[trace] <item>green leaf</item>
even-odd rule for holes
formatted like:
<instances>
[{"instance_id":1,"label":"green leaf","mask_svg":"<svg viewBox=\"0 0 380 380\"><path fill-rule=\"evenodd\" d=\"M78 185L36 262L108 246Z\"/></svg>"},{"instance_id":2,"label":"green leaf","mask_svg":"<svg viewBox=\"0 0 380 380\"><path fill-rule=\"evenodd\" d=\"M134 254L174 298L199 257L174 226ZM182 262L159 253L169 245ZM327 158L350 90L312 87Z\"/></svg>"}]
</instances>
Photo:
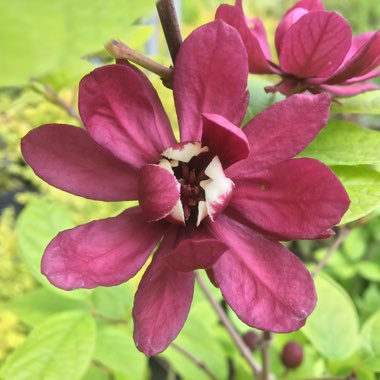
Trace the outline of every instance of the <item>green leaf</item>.
<instances>
[{"instance_id":1,"label":"green leaf","mask_svg":"<svg viewBox=\"0 0 380 380\"><path fill-rule=\"evenodd\" d=\"M307 321L306 325L301 330L323 356L331 360L340 360L348 357L355 351L358 340L358 336L359 324L357 312L351 299L344 289L338 284L326 275L319 274L315 281L318 295L318 302L316 308Z\"/></svg>"},{"instance_id":2,"label":"green leaf","mask_svg":"<svg viewBox=\"0 0 380 380\"><path fill-rule=\"evenodd\" d=\"M376 114L380 114L380 90L376 91L372 91L366 92L350 98L343 99L339 99L340 104L333 103L331 108L331 112L336 113L355 113Z\"/></svg>"},{"instance_id":3,"label":"green leaf","mask_svg":"<svg viewBox=\"0 0 380 380\"><path fill-rule=\"evenodd\" d=\"M35 326L41 323L53 314L70 310L89 310L85 303L79 300L63 297L56 293L44 288L38 288L20 296L13 300L9 305L10 310L16 314L22 321L32 326Z\"/></svg>"},{"instance_id":4,"label":"green leaf","mask_svg":"<svg viewBox=\"0 0 380 380\"><path fill-rule=\"evenodd\" d=\"M360 368L368 371L375 372L380 372L380 355L376 355L369 358L362 362Z\"/></svg>"},{"instance_id":5,"label":"green leaf","mask_svg":"<svg viewBox=\"0 0 380 380\"><path fill-rule=\"evenodd\" d=\"M274 93L267 93L264 88L268 86L273 86L273 83L258 76L254 76L250 75L248 81L248 89L250 93L249 105L247 111L243 125L245 125L250 119L263 110L281 100L286 98L278 92Z\"/></svg>"},{"instance_id":6,"label":"green leaf","mask_svg":"<svg viewBox=\"0 0 380 380\"><path fill-rule=\"evenodd\" d=\"M370 281L375 281L379 282L380 280L380 265L374 262L367 261L363 261L356 264L357 266L358 273L364 278Z\"/></svg>"},{"instance_id":7,"label":"green leaf","mask_svg":"<svg viewBox=\"0 0 380 380\"><path fill-rule=\"evenodd\" d=\"M147 357L136 349L131 334L114 327L109 327L98 332L98 336L96 342L96 349L93 358L112 370L123 375L126 380L144 379L146 376L148 362Z\"/></svg>"},{"instance_id":8,"label":"green leaf","mask_svg":"<svg viewBox=\"0 0 380 380\"><path fill-rule=\"evenodd\" d=\"M7 360L0 374L6 380L23 380L38 379L61 380L79 380L86 372L90 363L95 345L96 331L95 321L87 314L80 312L65 312L51 317L34 329L23 345L16 350Z\"/></svg>"},{"instance_id":9,"label":"green leaf","mask_svg":"<svg viewBox=\"0 0 380 380\"><path fill-rule=\"evenodd\" d=\"M380 206L380 173L368 166L338 166L332 168L343 184L349 195L351 202L350 207L344 216L340 224L345 224L361 218L367 215Z\"/></svg>"},{"instance_id":10,"label":"green leaf","mask_svg":"<svg viewBox=\"0 0 380 380\"><path fill-rule=\"evenodd\" d=\"M370 165L380 163L380 132L360 127L347 121L341 120L331 120L328 124L318 135L314 141L298 156L303 157L308 157L317 159L328 165Z\"/></svg>"},{"instance_id":11,"label":"green leaf","mask_svg":"<svg viewBox=\"0 0 380 380\"><path fill-rule=\"evenodd\" d=\"M77 0L74 6L72 0L49 1L43 0L20 0L11 2L0 2L0 59L0 86L17 86L24 85L32 77L37 77L57 71L81 72L90 70L92 65L81 58L85 55L101 50L106 42L112 38L123 39L130 45L134 45L133 40L128 39L132 30L131 25L141 17L149 15L153 10L154 3L149 1L133 0L110 0L106 2L102 0Z\"/></svg>"},{"instance_id":12,"label":"green leaf","mask_svg":"<svg viewBox=\"0 0 380 380\"><path fill-rule=\"evenodd\" d=\"M372 356L380 356L380 310L373 315L364 323L361 334L363 348Z\"/></svg>"},{"instance_id":13,"label":"green leaf","mask_svg":"<svg viewBox=\"0 0 380 380\"><path fill-rule=\"evenodd\" d=\"M133 306L134 290L130 284L123 284L118 286L112 287L99 287L93 290L91 297L96 311L103 315L107 317L114 318L126 318L127 312L131 313L132 307Z\"/></svg>"},{"instance_id":14,"label":"green leaf","mask_svg":"<svg viewBox=\"0 0 380 380\"><path fill-rule=\"evenodd\" d=\"M355 262L361 259L365 255L367 247L367 237L366 230L362 228L354 228L345 239L342 245L344 253L348 257L350 261Z\"/></svg>"},{"instance_id":15,"label":"green leaf","mask_svg":"<svg viewBox=\"0 0 380 380\"><path fill-rule=\"evenodd\" d=\"M21 256L30 269L34 277L42 284L49 289L67 297L82 298L86 298L90 293L85 290L77 290L68 292L60 290L51 285L45 277L41 274L40 269L41 261L44 250L52 239L61 231L75 226L70 216L64 207L59 204L41 198L32 200L25 208L20 215L16 226L18 239L18 249Z\"/></svg>"}]
</instances>

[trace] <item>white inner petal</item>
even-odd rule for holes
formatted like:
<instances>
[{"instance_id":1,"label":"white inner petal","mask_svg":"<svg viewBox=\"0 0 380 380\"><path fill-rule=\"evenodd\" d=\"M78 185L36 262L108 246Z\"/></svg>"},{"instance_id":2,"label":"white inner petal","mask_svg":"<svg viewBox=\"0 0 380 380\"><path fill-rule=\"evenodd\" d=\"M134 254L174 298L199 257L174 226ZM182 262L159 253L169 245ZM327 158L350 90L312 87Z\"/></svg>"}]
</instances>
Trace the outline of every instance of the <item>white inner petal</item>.
<instances>
[{"instance_id":1,"label":"white inner petal","mask_svg":"<svg viewBox=\"0 0 380 380\"><path fill-rule=\"evenodd\" d=\"M215 156L206 169L205 174L210 178L200 182L200 186L205 190L205 195L206 205L201 207L206 207L208 215L212 221L214 216L224 209L225 205L229 198L234 187L234 183L224 175L224 172L218 156ZM197 223L199 223L205 218L204 214L204 210L201 210L199 203L198 210L198 219Z\"/></svg>"},{"instance_id":2,"label":"white inner petal","mask_svg":"<svg viewBox=\"0 0 380 380\"><path fill-rule=\"evenodd\" d=\"M201 153L209 151L207 146L202 147L201 142L188 142L190 143L179 144L173 147L173 146L166 149L161 155L171 160L181 161L187 163L194 157L199 155Z\"/></svg>"},{"instance_id":3,"label":"white inner petal","mask_svg":"<svg viewBox=\"0 0 380 380\"><path fill-rule=\"evenodd\" d=\"M185 218L181 200L178 200L175 206L169 215L176 221L184 225L185 223Z\"/></svg>"}]
</instances>

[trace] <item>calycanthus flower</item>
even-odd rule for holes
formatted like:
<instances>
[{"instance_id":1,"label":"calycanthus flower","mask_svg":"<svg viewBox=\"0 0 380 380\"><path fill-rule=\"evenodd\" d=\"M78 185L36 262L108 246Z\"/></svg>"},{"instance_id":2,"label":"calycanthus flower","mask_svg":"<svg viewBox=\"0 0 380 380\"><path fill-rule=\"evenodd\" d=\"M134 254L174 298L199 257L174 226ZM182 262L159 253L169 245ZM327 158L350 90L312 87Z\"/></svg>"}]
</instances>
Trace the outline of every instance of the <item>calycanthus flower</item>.
<instances>
[{"instance_id":1,"label":"calycanthus flower","mask_svg":"<svg viewBox=\"0 0 380 380\"><path fill-rule=\"evenodd\" d=\"M219 20L198 28L183 42L175 64L173 90L182 141L176 142L166 114L153 87L143 73L128 63L100 67L82 79L79 91L79 108L85 129L67 125L44 125L28 133L22 142L23 156L39 177L54 186L79 196L105 201L139 200L139 206L128 209L116 217L94 221L59 233L47 247L43 257L42 270L52 284L63 289L88 288L117 285L130 279L139 271L157 244L158 248L138 287L133 308L135 342L138 348L149 356L164 350L177 335L185 322L192 301L194 285L194 269L206 269L213 283L220 288L227 302L245 323L262 329L285 333L300 328L315 306L316 294L311 276L299 259L279 243L276 239L313 239L329 235L329 228L338 223L348 206L350 200L340 182L327 166L311 158L290 159L312 141L327 120L330 102L329 95L296 95L269 108L251 120L243 131L239 127L246 111L248 96L246 90L248 72L246 50L236 29Z\"/></svg>"},{"instance_id":2,"label":"calycanthus flower","mask_svg":"<svg viewBox=\"0 0 380 380\"><path fill-rule=\"evenodd\" d=\"M362 92L379 88L375 84L363 82L380 75L380 70L375 70L380 64L380 31L364 33L352 38L352 31L350 26L344 18L335 12L326 11L321 0L300 0L286 12L275 31L275 44L280 64L273 63L266 35L265 29L261 20L257 18L246 18L243 9L242 0L236 0L235 5L221 4L216 13L216 18L223 20L237 29L241 35L248 52L249 66L250 73L261 74L276 74L282 76L282 81L275 86L268 88L267 91L279 91L285 95L307 91L314 93L327 92L333 95L345 97L352 96Z\"/></svg>"}]
</instances>

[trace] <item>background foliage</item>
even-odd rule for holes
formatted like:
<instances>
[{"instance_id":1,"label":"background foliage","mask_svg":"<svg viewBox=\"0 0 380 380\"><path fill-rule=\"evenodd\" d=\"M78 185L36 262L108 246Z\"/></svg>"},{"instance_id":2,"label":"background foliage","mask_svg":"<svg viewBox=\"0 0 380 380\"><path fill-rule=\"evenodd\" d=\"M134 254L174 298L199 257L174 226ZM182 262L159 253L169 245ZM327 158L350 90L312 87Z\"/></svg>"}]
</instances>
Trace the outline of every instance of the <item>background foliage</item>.
<instances>
[{"instance_id":1,"label":"background foliage","mask_svg":"<svg viewBox=\"0 0 380 380\"><path fill-rule=\"evenodd\" d=\"M179 337L165 352L149 360L133 345L131 311L134 293L141 274L128 283L117 287L65 292L52 287L40 273L40 260L47 243L60 231L80 223L116 214L130 204L124 203L106 204L82 199L51 188L35 177L20 155L19 139L32 128L51 122L78 124L76 106L77 82L83 74L110 59L101 48L111 38L121 39L134 49L147 52L165 65L170 63L154 12L154 2L150 0L85 0L71 1L26 0L0 1L0 310L0 378L7 380L108 380L171 379L196 380L211 379L200 366L183 354L184 349L207 366L216 379L249 379L250 371L198 288L189 318ZM333 104L330 123L301 155L318 159L330 166L341 179L350 195L353 204L336 231L338 237L326 241L289 243L289 248L303 259L312 271L339 238L337 248L316 279L319 301L317 308L304 328L292 334L276 335L270 349L272 372L280 379L302 379L326 376L348 376L354 372L362 380L380 379L380 331L380 218L378 208L380 204L380 91L374 91ZM339 10L351 23L356 34L379 27L380 2L361 0L347 2L329 0L326 7ZM211 0L199 2L183 0L181 4L184 36L195 27L211 20L219 1ZM267 0L246 3L247 12L264 18L271 41L278 18L293 1ZM270 79L250 76L251 99L247 119L273 103L282 99L281 95L266 94L263 89ZM306 350L303 364L296 370L286 370L278 358L283 346L288 340L298 340ZM175 121L170 91L164 88L157 78L152 77L171 119ZM252 330L227 309L236 328L242 334ZM218 289L212 289L215 297L221 301ZM260 361L259 352L252 353Z\"/></svg>"}]
</instances>

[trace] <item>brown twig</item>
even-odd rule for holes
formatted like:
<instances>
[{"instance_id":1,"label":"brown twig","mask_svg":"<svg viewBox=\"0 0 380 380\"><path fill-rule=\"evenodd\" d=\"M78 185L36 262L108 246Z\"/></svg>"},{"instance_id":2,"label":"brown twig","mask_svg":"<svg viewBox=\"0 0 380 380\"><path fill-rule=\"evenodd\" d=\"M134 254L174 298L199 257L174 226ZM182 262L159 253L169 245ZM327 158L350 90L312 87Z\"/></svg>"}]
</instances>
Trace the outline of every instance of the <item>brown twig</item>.
<instances>
[{"instance_id":1,"label":"brown twig","mask_svg":"<svg viewBox=\"0 0 380 380\"><path fill-rule=\"evenodd\" d=\"M202 291L213 308L217 314L239 350L241 354L251 368L253 373L256 377L260 376L261 370L260 366L255 362L249 349L245 344L239 334L234 327L221 306L214 298L207 286L203 280L197 272L196 275L196 279Z\"/></svg>"},{"instance_id":2,"label":"brown twig","mask_svg":"<svg viewBox=\"0 0 380 380\"><path fill-rule=\"evenodd\" d=\"M176 56L182 43L182 39L180 29L176 12L173 0L158 0L156 3L157 10L163 30L173 63L174 65Z\"/></svg>"},{"instance_id":3,"label":"brown twig","mask_svg":"<svg viewBox=\"0 0 380 380\"><path fill-rule=\"evenodd\" d=\"M172 78L172 69L164 66L152 60L146 56L137 52L129 47L121 41L112 40L105 45L105 48L110 55L117 59L125 59L130 61L156 74L161 77L162 81L166 83L170 83Z\"/></svg>"},{"instance_id":4,"label":"brown twig","mask_svg":"<svg viewBox=\"0 0 380 380\"><path fill-rule=\"evenodd\" d=\"M182 347L177 344L173 342L172 344L171 342L171 347L172 347L186 357L198 367L206 373L211 380L218 380L217 376L213 373L203 361L197 358L191 353Z\"/></svg>"},{"instance_id":5,"label":"brown twig","mask_svg":"<svg viewBox=\"0 0 380 380\"><path fill-rule=\"evenodd\" d=\"M337 250L343 242L350 232L350 230L344 227L341 227L336 238L332 244L328 249L325 255L319 263L317 264L312 272L312 276L315 277L323 268L327 263L330 258Z\"/></svg>"}]
</instances>

